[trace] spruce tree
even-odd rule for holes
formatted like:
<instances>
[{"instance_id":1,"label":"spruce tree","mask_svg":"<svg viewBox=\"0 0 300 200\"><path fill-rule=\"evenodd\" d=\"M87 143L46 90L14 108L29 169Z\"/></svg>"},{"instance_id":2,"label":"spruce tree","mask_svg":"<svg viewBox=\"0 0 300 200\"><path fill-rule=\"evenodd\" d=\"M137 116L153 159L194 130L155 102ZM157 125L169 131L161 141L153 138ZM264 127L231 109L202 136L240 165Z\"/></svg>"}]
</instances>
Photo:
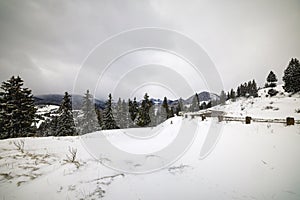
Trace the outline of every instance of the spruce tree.
<instances>
[{"instance_id":1,"label":"spruce tree","mask_svg":"<svg viewBox=\"0 0 300 200\"><path fill-rule=\"evenodd\" d=\"M197 93L196 93L193 98L191 108L190 106L190 111L193 112L199 111L200 110L199 101L199 97Z\"/></svg>"},{"instance_id":2,"label":"spruce tree","mask_svg":"<svg viewBox=\"0 0 300 200\"><path fill-rule=\"evenodd\" d=\"M123 124L122 126L122 102L121 98L119 98L116 105L114 106L113 107L113 112L114 118L118 127L122 128Z\"/></svg>"},{"instance_id":3,"label":"spruce tree","mask_svg":"<svg viewBox=\"0 0 300 200\"><path fill-rule=\"evenodd\" d=\"M121 106L121 128L128 128L129 126L129 112L127 104L125 100L123 98Z\"/></svg>"},{"instance_id":4,"label":"spruce tree","mask_svg":"<svg viewBox=\"0 0 300 200\"><path fill-rule=\"evenodd\" d=\"M150 122L148 126L153 127L157 125L157 121L155 113L155 107L156 107L154 103L152 101L152 105L149 110Z\"/></svg>"},{"instance_id":5,"label":"spruce tree","mask_svg":"<svg viewBox=\"0 0 300 200\"><path fill-rule=\"evenodd\" d=\"M138 114L138 104L136 100L136 99L135 97L133 101L132 102L129 98L129 109L130 117L132 121L133 122L134 122Z\"/></svg>"},{"instance_id":6,"label":"spruce tree","mask_svg":"<svg viewBox=\"0 0 300 200\"><path fill-rule=\"evenodd\" d=\"M95 108L98 123L101 128L103 125L103 121L102 120L103 116L102 115L101 110L96 108L96 110Z\"/></svg>"},{"instance_id":7,"label":"spruce tree","mask_svg":"<svg viewBox=\"0 0 300 200\"><path fill-rule=\"evenodd\" d=\"M229 100L230 98L230 94L231 93L227 92L227 96L226 100Z\"/></svg>"},{"instance_id":8,"label":"spruce tree","mask_svg":"<svg viewBox=\"0 0 300 200\"><path fill-rule=\"evenodd\" d=\"M89 92L89 90L88 89L86 93L84 96L83 100L83 104L82 108L83 116L81 120L80 121L80 130L81 134L83 134L93 132L99 130L100 128L97 117L96 112L96 108L92 100L92 96Z\"/></svg>"},{"instance_id":9,"label":"spruce tree","mask_svg":"<svg viewBox=\"0 0 300 200\"><path fill-rule=\"evenodd\" d=\"M258 92L257 85L254 79L253 78L252 82L249 82L249 92L248 92L250 96L257 97L258 96Z\"/></svg>"},{"instance_id":10,"label":"spruce tree","mask_svg":"<svg viewBox=\"0 0 300 200\"><path fill-rule=\"evenodd\" d=\"M166 118L164 120L168 119L170 115L169 116L170 110L168 104L167 96L166 98L165 96L162 104L162 105L164 112L162 112L164 118L165 116Z\"/></svg>"},{"instance_id":11,"label":"spruce tree","mask_svg":"<svg viewBox=\"0 0 300 200\"><path fill-rule=\"evenodd\" d=\"M284 80L284 87L283 87L286 92L290 92L295 93L300 91L300 67L299 60L295 58L292 58L288 65L288 66L284 71L283 82Z\"/></svg>"},{"instance_id":12,"label":"spruce tree","mask_svg":"<svg viewBox=\"0 0 300 200\"><path fill-rule=\"evenodd\" d=\"M75 125L73 117L72 110L71 96L70 96L66 91L59 109L58 126L58 131L57 129L58 136L70 136L77 135L76 132Z\"/></svg>"},{"instance_id":13,"label":"spruce tree","mask_svg":"<svg viewBox=\"0 0 300 200\"><path fill-rule=\"evenodd\" d=\"M226 102L227 96L225 92L224 91L223 89L220 94L220 103L223 104Z\"/></svg>"},{"instance_id":14,"label":"spruce tree","mask_svg":"<svg viewBox=\"0 0 300 200\"><path fill-rule=\"evenodd\" d=\"M1 87L2 91L0 93L0 126L1 124L0 133L0 138L20 137L24 137L29 136L36 130L35 123L35 117L36 109L34 105L34 100L30 89L23 87L23 80L19 76L17 77L12 76L8 81L2 83Z\"/></svg>"},{"instance_id":15,"label":"spruce tree","mask_svg":"<svg viewBox=\"0 0 300 200\"><path fill-rule=\"evenodd\" d=\"M180 111L185 111L185 108L183 99L180 97L178 102L178 106Z\"/></svg>"},{"instance_id":16,"label":"spruce tree","mask_svg":"<svg viewBox=\"0 0 300 200\"><path fill-rule=\"evenodd\" d=\"M211 108L212 106L212 101L210 101L206 104L206 108Z\"/></svg>"},{"instance_id":17,"label":"spruce tree","mask_svg":"<svg viewBox=\"0 0 300 200\"><path fill-rule=\"evenodd\" d=\"M230 99L235 100L236 96L235 92L232 88L230 91Z\"/></svg>"},{"instance_id":18,"label":"spruce tree","mask_svg":"<svg viewBox=\"0 0 300 200\"><path fill-rule=\"evenodd\" d=\"M105 107L103 115L103 126L102 128L106 130L111 129L115 129L120 128L117 125L113 115L112 104L112 98L111 94L109 94L108 99L105 104Z\"/></svg>"},{"instance_id":19,"label":"spruce tree","mask_svg":"<svg viewBox=\"0 0 300 200\"><path fill-rule=\"evenodd\" d=\"M174 117L174 107L171 107L170 112L169 118Z\"/></svg>"},{"instance_id":20,"label":"spruce tree","mask_svg":"<svg viewBox=\"0 0 300 200\"><path fill-rule=\"evenodd\" d=\"M140 106L137 119L137 125L143 127L147 126L151 121L149 113L149 111L152 105L152 103L149 99L149 97L147 93L144 96L144 98L141 104L141 108Z\"/></svg>"},{"instance_id":21,"label":"spruce tree","mask_svg":"<svg viewBox=\"0 0 300 200\"><path fill-rule=\"evenodd\" d=\"M271 72L268 74L266 81L267 79L267 83L264 85L267 87L276 87L276 82L278 81L276 76L273 71L269 71Z\"/></svg>"},{"instance_id":22,"label":"spruce tree","mask_svg":"<svg viewBox=\"0 0 300 200\"><path fill-rule=\"evenodd\" d=\"M50 123L50 135L55 136L59 135L58 134L58 117L59 116L56 115L52 116L52 119Z\"/></svg>"},{"instance_id":23,"label":"spruce tree","mask_svg":"<svg viewBox=\"0 0 300 200\"><path fill-rule=\"evenodd\" d=\"M241 91L240 86L238 86L237 91L237 97L240 97L241 95Z\"/></svg>"}]
</instances>

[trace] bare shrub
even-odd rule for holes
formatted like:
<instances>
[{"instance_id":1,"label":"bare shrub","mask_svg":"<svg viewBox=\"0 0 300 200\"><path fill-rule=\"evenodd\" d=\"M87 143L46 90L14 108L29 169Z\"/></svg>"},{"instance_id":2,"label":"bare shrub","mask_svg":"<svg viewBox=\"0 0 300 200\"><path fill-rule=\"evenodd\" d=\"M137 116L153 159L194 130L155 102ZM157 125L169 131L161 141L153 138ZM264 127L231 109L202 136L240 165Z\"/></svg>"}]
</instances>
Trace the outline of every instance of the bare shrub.
<instances>
[{"instance_id":1,"label":"bare shrub","mask_svg":"<svg viewBox=\"0 0 300 200\"><path fill-rule=\"evenodd\" d=\"M69 147L69 154L70 155L66 154L67 159L64 160L68 163L74 163L78 169L80 167L80 163L76 160L77 150L78 149L74 148Z\"/></svg>"},{"instance_id":2,"label":"bare shrub","mask_svg":"<svg viewBox=\"0 0 300 200\"><path fill-rule=\"evenodd\" d=\"M20 140L18 141L13 141L13 143L17 148L20 152L21 150L21 153L24 153L24 149L25 141L24 140Z\"/></svg>"}]
</instances>

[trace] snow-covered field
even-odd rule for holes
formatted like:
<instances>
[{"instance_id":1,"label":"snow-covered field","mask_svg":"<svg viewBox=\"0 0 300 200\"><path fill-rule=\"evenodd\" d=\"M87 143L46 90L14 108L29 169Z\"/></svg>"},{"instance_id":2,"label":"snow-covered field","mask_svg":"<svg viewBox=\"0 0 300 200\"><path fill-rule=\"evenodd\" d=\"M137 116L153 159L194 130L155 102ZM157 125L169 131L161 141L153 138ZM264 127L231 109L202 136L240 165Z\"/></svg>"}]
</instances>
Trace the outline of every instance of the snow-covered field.
<instances>
[{"instance_id":1,"label":"snow-covered field","mask_svg":"<svg viewBox=\"0 0 300 200\"><path fill-rule=\"evenodd\" d=\"M186 120L190 123L198 123L199 128L195 140L189 149L181 158L171 165L152 173L140 174L122 173L103 166L92 157L83 146L79 137L57 137L10 139L0 141L0 179L0 191L2 199L98 199L104 195L103 199L143 199L147 200L162 199L300 199L300 125L286 126L282 124L254 123L247 125L240 122L222 122L223 127L221 137L212 153L204 159L199 159L200 149L205 137L205 131L210 124L210 120L202 122L197 119L179 119ZM77 149L77 155L74 163L68 161L66 155L70 156L69 147ZM19 142L24 140L24 152L19 151L14 143ZM135 163L126 163L130 165Z\"/></svg>"},{"instance_id":2,"label":"snow-covered field","mask_svg":"<svg viewBox=\"0 0 300 200\"><path fill-rule=\"evenodd\" d=\"M268 123L254 122L250 124L245 124L241 122L219 122L215 119L209 118L202 122L199 118L174 117L155 128L123 129L91 133L83 136L66 137L24 138L0 140L0 198L5 200L19 199L97 199L118 200L122 199L135 200L163 200L170 199L174 200L225 199L255 199L300 200L300 123L290 127L282 123ZM218 110L225 110L228 116L243 116L248 115L263 118L284 118L288 116L293 116L299 120L299 114L294 111L299 105L299 97L282 95L270 98L265 96L262 89L259 98L251 99L240 99L235 102L228 102L223 106L218 106ZM186 150L177 152L176 162L165 163L166 157L159 156L159 150L169 147L173 142L186 140ZM134 161L126 157L110 157L103 140L105 138L117 148L131 154L136 154L142 158ZM208 156L204 158L199 155L207 139L209 130L217 130L221 131L214 140L216 144ZM156 164L161 167L153 172L142 173L151 160L156 159ZM276 109L262 109L270 105ZM195 132L195 137L189 137L191 132ZM72 160L72 153L76 152L76 157ZM181 133L179 141L176 133ZM106 157L97 157L106 153ZM121 171L115 170L110 167L121 169Z\"/></svg>"}]
</instances>

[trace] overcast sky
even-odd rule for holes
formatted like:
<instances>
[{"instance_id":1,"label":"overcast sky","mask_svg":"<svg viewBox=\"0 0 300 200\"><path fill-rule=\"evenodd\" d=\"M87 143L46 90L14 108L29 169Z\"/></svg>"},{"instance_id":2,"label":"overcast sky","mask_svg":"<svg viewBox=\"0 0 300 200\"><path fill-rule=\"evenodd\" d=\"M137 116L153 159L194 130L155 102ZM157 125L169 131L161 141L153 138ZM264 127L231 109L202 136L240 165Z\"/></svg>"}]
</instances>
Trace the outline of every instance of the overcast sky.
<instances>
[{"instance_id":1,"label":"overcast sky","mask_svg":"<svg viewBox=\"0 0 300 200\"><path fill-rule=\"evenodd\" d=\"M289 61L293 57L300 58L300 0L293 0L254 0L200 1L184 1L180 0L160 1L121 0L79 1L61 1L1 0L0 5L0 82L5 81L13 75L20 75L24 80L27 86L31 88L34 94L61 93L65 91L73 92L75 79L84 60L97 45L112 36L126 30L144 27L158 27L177 31L192 39L203 49L214 64L222 80L225 89L235 88L239 83L255 78L260 86L262 86L269 71L273 70L280 80ZM142 68L121 81L130 81L137 74L148 77L147 81L151 82L148 69L141 72ZM176 69L169 75L171 83L177 75L180 81L180 75ZM137 82L142 86L129 89L128 95L135 95L134 91L144 87L142 82ZM153 91L160 87L158 78L151 88L147 88ZM199 90L206 89L199 79L199 86L193 89ZM149 54L142 53L145 59L148 55L154 59L155 55L149 51ZM152 72L158 71L158 65L151 65ZM118 90L126 91L125 82ZM180 92L174 95L189 96ZM170 55L164 57L171 59ZM113 69L118 71L118 66ZM132 87L130 82L127 87ZM105 86L105 91L110 89ZM172 88L165 93L170 93ZM172 69L171 63L168 69ZM102 88L99 84L96 88ZM145 61L147 65L152 64ZM124 61L124 65L129 63ZM162 67L163 71L167 67Z\"/></svg>"}]
</instances>

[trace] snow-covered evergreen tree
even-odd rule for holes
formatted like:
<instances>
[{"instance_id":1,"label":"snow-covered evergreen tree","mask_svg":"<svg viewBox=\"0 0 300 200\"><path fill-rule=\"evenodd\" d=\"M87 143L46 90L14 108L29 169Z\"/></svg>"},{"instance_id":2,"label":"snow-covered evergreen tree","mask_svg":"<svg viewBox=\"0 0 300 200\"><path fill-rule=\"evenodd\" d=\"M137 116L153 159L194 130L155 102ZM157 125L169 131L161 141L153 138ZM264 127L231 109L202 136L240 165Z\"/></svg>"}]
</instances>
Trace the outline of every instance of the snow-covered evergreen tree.
<instances>
[{"instance_id":1,"label":"snow-covered evergreen tree","mask_svg":"<svg viewBox=\"0 0 300 200\"><path fill-rule=\"evenodd\" d=\"M66 91L59 109L59 114L57 128L57 135L60 136L68 136L77 135L75 127L74 118L73 120L72 108L71 97Z\"/></svg>"},{"instance_id":2,"label":"snow-covered evergreen tree","mask_svg":"<svg viewBox=\"0 0 300 200\"><path fill-rule=\"evenodd\" d=\"M236 94L234 90L232 88L230 91L230 99L235 100L236 96Z\"/></svg>"},{"instance_id":3,"label":"snow-covered evergreen tree","mask_svg":"<svg viewBox=\"0 0 300 200\"><path fill-rule=\"evenodd\" d=\"M149 114L149 111L152 105L152 103L149 99L149 97L147 93L144 96L144 98L139 109L137 120L136 124L139 126L144 127L148 125L151 121Z\"/></svg>"},{"instance_id":4,"label":"snow-covered evergreen tree","mask_svg":"<svg viewBox=\"0 0 300 200\"><path fill-rule=\"evenodd\" d=\"M125 100L120 98L119 98L117 103L114 109L114 112L113 112L117 126L120 128L128 128L129 126L129 112L127 104Z\"/></svg>"},{"instance_id":5,"label":"snow-covered evergreen tree","mask_svg":"<svg viewBox=\"0 0 300 200\"><path fill-rule=\"evenodd\" d=\"M112 104L112 97L110 93L109 96L109 97L105 104L105 107L103 115L103 126L102 128L106 130L111 129L115 129L120 128L117 125L113 115Z\"/></svg>"},{"instance_id":6,"label":"snow-covered evergreen tree","mask_svg":"<svg viewBox=\"0 0 300 200\"><path fill-rule=\"evenodd\" d=\"M271 72L268 74L266 81L267 79L267 83L264 85L267 87L276 87L276 83L278 80L276 76L273 71L269 71Z\"/></svg>"},{"instance_id":7,"label":"snow-covered evergreen tree","mask_svg":"<svg viewBox=\"0 0 300 200\"><path fill-rule=\"evenodd\" d=\"M239 97L241 96L241 91L240 86L238 86L237 91L237 92L236 96Z\"/></svg>"},{"instance_id":8,"label":"snow-covered evergreen tree","mask_svg":"<svg viewBox=\"0 0 300 200\"><path fill-rule=\"evenodd\" d=\"M103 125L103 121L102 120L103 118L102 113L100 109L97 108L95 109L98 123L101 128Z\"/></svg>"},{"instance_id":9,"label":"snow-covered evergreen tree","mask_svg":"<svg viewBox=\"0 0 300 200\"><path fill-rule=\"evenodd\" d=\"M224 91L223 89L220 94L220 103L223 104L224 104L227 98L227 96L225 92Z\"/></svg>"},{"instance_id":10,"label":"snow-covered evergreen tree","mask_svg":"<svg viewBox=\"0 0 300 200\"><path fill-rule=\"evenodd\" d=\"M166 110L169 110L167 106L167 109L165 107L164 103L162 104L158 107L157 114L156 113L157 117L157 124L159 124L165 121L168 117L167 111Z\"/></svg>"},{"instance_id":11,"label":"snow-covered evergreen tree","mask_svg":"<svg viewBox=\"0 0 300 200\"><path fill-rule=\"evenodd\" d=\"M83 134L93 132L99 130L100 128L97 117L96 113L95 106L92 100L92 96L89 92L89 90L87 90L87 92L84 96L82 109L83 113L83 115L79 122L80 128L80 133Z\"/></svg>"},{"instance_id":12,"label":"snow-covered evergreen tree","mask_svg":"<svg viewBox=\"0 0 300 200\"><path fill-rule=\"evenodd\" d=\"M186 111L185 108L184 102L182 98L180 97L178 101L179 110L181 110L178 112L182 111Z\"/></svg>"},{"instance_id":13,"label":"snow-covered evergreen tree","mask_svg":"<svg viewBox=\"0 0 300 200\"><path fill-rule=\"evenodd\" d=\"M157 121L156 110L156 106L153 102L152 105L149 110L150 121L151 121L148 126L153 127L157 125Z\"/></svg>"},{"instance_id":14,"label":"snow-covered evergreen tree","mask_svg":"<svg viewBox=\"0 0 300 200\"><path fill-rule=\"evenodd\" d=\"M125 100L123 98L122 102L121 111L121 127L124 128L129 128L129 117L130 119L129 113L129 109L127 104Z\"/></svg>"},{"instance_id":15,"label":"snow-covered evergreen tree","mask_svg":"<svg viewBox=\"0 0 300 200\"><path fill-rule=\"evenodd\" d=\"M122 116L123 118L122 114L123 116L122 111L122 102L121 98L119 98L116 105L114 106L113 107L113 115L115 120L118 127L122 128L123 124L122 123Z\"/></svg>"},{"instance_id":16,"label":"snow-covered evergreen tree","mask_svg":"<svg viewBox=\"0 0 300 200\"><path fill-rule=\"evenodd\" d=\"M132 122L133 124L138 114L138 104L136 100L136 99L135 97L133 101L132 102L129 98L129 108L130 118Z\"/></svg>"},{"instance_id":17,"label":"snow-covered evergreen tree","mask_svg":"<svg viewBox=\"0 0 300 200\"><path fill-rule=\"evenodd\" d=\"M0 138L21 137L25 137L31 135L35 131L36 127L34 126L35 122L35 117L36 109L34 105L34 100L30 89L23 87L23 80L19 76L17 77L12 76L8 81L2 83L1 87L2 91L0 93L0 126L1 124L0 133Z\"/></svg>"},{"instance_id":18,"label":"snow-covered evergreen tree","mask_svg":"<svg viewBox=\"0 0 300 200\"><path fill-rule=\"evenodd\" d=\"M164 99L162 105L161 113L160 113L162 116L162 120L164 121L169 118L170 118L170 111L168 103L167 97L164 97Z\"/></svg>"},{"instance_id":19,"label":"snow-covered evergreen tree","mask_svg":"<svg viewBox=\"0 0 300 200\"><path fill-rule=\"evenodd\" d=\"M292 93L299 92L300 90L300 67L299 60L295 58L292 58L288 66L284 71L283 82L284 80L284 87L283 87L286 92L294 92Z\"/></svg>"},{"instance_id":20,"label":"snow-covered evergreen tree","mask_svg":"<svg viewBox=\"0 0 300 200\"><path fill-rule=\"evenodd\" d=\"M199 102L199 98L197 93L196 93L193 98L192 103L192 105L190 107L190 112L195 112L200 110Z\"/></svg>"},{"instance_id":21,"label":"snow-covered evergreen tree","mask_svg":"<svg viewBox=\"0 0 300 200\"><path fill-rule=\"evenodd\" d=\"M249 91L248 92L250 96L257 97L258 95L258 90L257 85L254 79L253 78L252 83L250 80L248 84L249 86Z\"/></svg>"}]
</instances>

